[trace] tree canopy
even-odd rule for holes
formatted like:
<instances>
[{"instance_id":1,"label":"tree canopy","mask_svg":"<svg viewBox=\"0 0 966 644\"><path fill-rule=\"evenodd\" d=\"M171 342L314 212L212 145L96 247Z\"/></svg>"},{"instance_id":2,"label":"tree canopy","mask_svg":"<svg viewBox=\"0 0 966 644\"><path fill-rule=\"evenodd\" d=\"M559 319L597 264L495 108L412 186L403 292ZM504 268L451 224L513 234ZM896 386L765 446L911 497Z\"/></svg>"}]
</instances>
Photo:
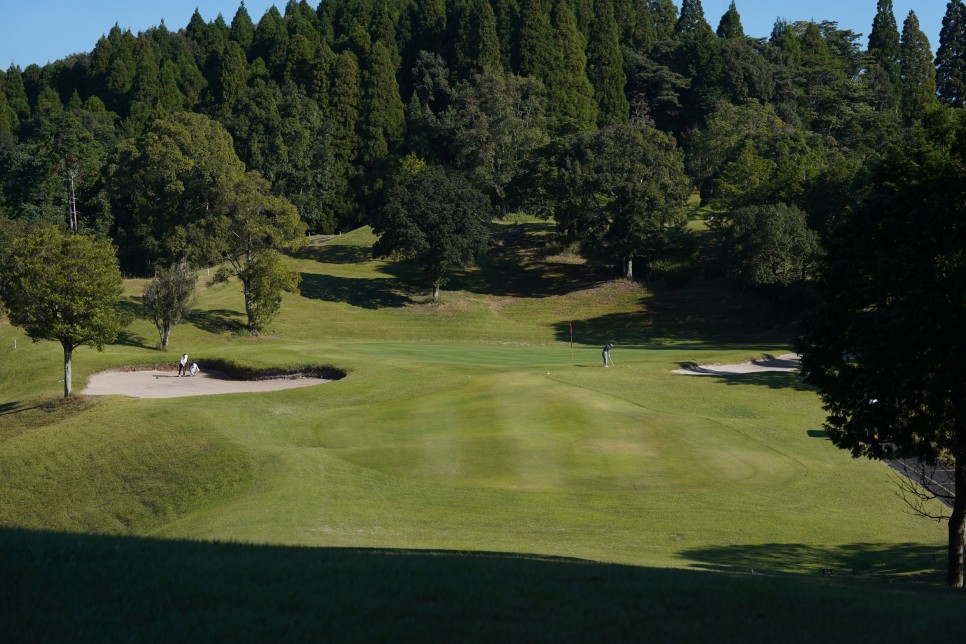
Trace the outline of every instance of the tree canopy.
<instances>
[{"instance_id":1,"label":"tree canopy","mask_svg":"<svg viewBox=\"0 0 966 644\"><path fill-rule=\"evenodd\" d=\"M438 300L441 287L449 273L469 266L488 248L490 236L488 231L489 207L486 198L463 177L440 166L408 165L390 192L374 226L374 231L381 236L372 249L376 257L402 257L412 260L423 269L430 281L434 300Z\"/></svg>"},{"instance_id":2,"label":"tree canopy","mask_svg":"<svg viewBox=\"0 0 966 644\"><path fill-rule=\"evenodd\" d=\"M949 524L949 586L963 586L963 542L966 523L966 381L960 363L966 349L961 332L966 320L966 285L964 188L966 184L966 122L959 115L955 131L930 134L919 128L901 146L895 146L876 169L870 192L830 242L820 282L823 303L800 342L806 379L818 388L828 416L825 424L832 442L857 456L910 458L930 463L945 461L955 470L955 496ZM954 135L956 144L950 147L942 140Z\"/></svg>"},{"instance_id":3,"label":"tree canopy","mask_svg":"<svg viewBox=\"0 0 966 644\"><path fill-rule=\"evenodd\" d=\"M8 310L11 323L22 328L34 341L49 340L61 343L64 356L64 398L72 395L72 353L80 346L102 347L114 341L122 327L122 317L117 309L122 291L122 280L115 252L109 241L82 235L69 234L56 227L43 227L12 242L0 265L0 299Z\"/></svg>"}]
</instances>

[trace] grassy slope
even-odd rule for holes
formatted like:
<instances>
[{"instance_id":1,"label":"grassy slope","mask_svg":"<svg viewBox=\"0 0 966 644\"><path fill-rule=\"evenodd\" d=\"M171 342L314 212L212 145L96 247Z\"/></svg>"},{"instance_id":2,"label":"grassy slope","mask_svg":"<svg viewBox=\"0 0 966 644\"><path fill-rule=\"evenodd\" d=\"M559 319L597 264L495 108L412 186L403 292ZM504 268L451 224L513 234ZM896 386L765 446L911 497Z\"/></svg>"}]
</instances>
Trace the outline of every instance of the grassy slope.
<instances>
[{"instance_id":1,"label":"grassy slope","mask_svg":"<svg viewBox=\"0 0 966 644\"><path fill-rule=\"evenodd\" d=\"M0 330L0 526L317 546L463 550L566 556L626 564L735 571L814 572L820 569L920 571L931 567L944 539L942 527L909 517L892 491L887 470L877 463L853 461L822 438L819 403L793 375L777 373L727 378L690 378L670 373L687 360L725 362L786 349L789 329L752 302L728 299L702 287L666 292L612 280L570 257L541 258L518 233L480 268L453 280L441 306L426 305L420 275L405 265L371 261L365 230L305 248L293 261L303 277L301 296L287 297L273 333L256 341L240 335L240 297L235 284L204 287L197 314L175 330L170 352L156 352L154 329L142 319L132 324L120 345L75 354L76 388L94 370L137 362L172 361L184 350L196 358L228 356L262 365L331 364L350 370L349 378L319 387L268 394L148 401L121 398L50 404L61 388L59 350L49 343L30 344L6 324ZM613 339L618 369L599 369L599 346ZM572 353L566 342L573 321L579 343ZM712 583L681 576L682 583Z\"/></svg>"}]
</instances>

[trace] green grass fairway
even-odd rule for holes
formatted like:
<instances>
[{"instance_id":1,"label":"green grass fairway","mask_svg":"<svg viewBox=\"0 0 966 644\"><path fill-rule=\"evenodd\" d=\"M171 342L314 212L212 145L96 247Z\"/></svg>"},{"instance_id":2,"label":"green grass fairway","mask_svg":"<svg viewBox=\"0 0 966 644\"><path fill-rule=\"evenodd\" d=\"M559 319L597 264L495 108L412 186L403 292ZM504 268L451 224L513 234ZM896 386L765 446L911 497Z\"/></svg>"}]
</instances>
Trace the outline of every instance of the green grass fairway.
<instances>
[{"instance_id":1,"label":"green grass fairway","mask_svg":"<svg viewBox=\"0 0 966 644\"><path fill-rule=\"evenodd\" d=\"M430 303L422 275L406 264L371 260L367 229L308 245L289 260L302 275L301 293L285 297L280 318L259 340L245 336L238 284L201 285L198 310L173 332L170 350L159 352L152 324L136 319L113 347L74 352L75 392L91 373L116 366L172 362L184 351L197 361L227 359L255 367L330 365L348 372L347 378L319 386L269 393L154 400L113 396L60 402L61 348L51 343L30 343L19 330L0 322L0 576L4 577L0 628L49 640L69 632L89 641L124 639L142 612L145 638L260 639L259 634L369 640L396 637L563 639L715 639L892 639L900 633L940 633L956 613L933 571L944 566L945 526L912 517L895 492L891 471L880 463L853 460L824 437L819 399L790 372L695 378L671 373L685 361L728 363L788 350L793 327L786 313L752 299L733 299L702 282L682 291L618 280L570 255L546 255L537 242L549 226L528 222L493 226L501 245L477 269L452 277L438 306ZM600 345L613 340L615 368L601 369ZM127 308L136 313L142 281L129 282ZM385 593L407 599L389 608Z\"/></svg>"}]
</instances>

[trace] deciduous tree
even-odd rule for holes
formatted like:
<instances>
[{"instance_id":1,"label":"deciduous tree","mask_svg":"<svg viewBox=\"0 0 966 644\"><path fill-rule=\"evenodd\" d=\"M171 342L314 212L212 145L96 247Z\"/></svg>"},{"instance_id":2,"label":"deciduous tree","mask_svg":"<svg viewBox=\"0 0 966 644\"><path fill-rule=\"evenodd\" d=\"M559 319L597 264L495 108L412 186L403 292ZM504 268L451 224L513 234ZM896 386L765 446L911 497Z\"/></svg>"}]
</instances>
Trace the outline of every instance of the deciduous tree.
<instances>
[{"instance_id":1,"label":"deciduous tree","mask_svg":"<svg viewBox=\"0 0 966 644\"><path fill-rule=\"evenodd\" d=\"M953 469L955 491L949 518L947 585L963 587L963 553L966 522L966 382L961 361L966 352L963 329L966 324L966 254L966 183L963 118L958 116L959 132L943 132L941 137L927 136L922 129L893 149L872 175L870 193L832 239L820 281L823 304L808 325L800 344L806 380L818 388L827 414L825 426L833 443L858 457L911 459L934 464L941 461ZM953 139L952 147L939 138Z\"/></svg>"},{"instance_id":2,"label":"deciduous tree","mask_svg":"<svg viewBox=\"0 0 966 644\"><path fill-rule=\"evenodd\" d=\"M564 154L559 164L558 203L554 216L562 233L620 264L624 277L633 277L634 260L638 259L647 267L665 247L668 234L685 223L683 207L692 187L684 171L684 155L672 137L657 130L647 120L633 123L611 125L577 139Z\"/></svg>"},{"instance_id":3,"label":"deciduous tree","mask_svg":"<svg viewBox=\"0 0 966 644\"><path fill-rule=\"evenodd\" d=\"M373 248L374 257L396 256L412 260L424 270L432 286L433 300L438 301L441 286L450 272L469 267L489 246L488 223L490 207L485 197L467 180L459 174L448 171L441 166L429 165L411 172L405 172L389 191L386 201L373 226L374 231L380 236Z\"/></svg>"},{"instance_id":4,"label":"deciduous tree","mask_svg":"<svg viewBox=\"0 0 966 644\"><path fill-rule=\"evenodd\" d=\"M49 340L61 343L64 359L64 398L72 395L72 354L79 346L90 346L100 349L115 339L122 328L122 319L117 307L122 291L122 280L114 249L108 241L82 235L65 233L59 228L50 227L41 229L13 241L0 266L0 298L9 312L10 323L21 327L33 341Z\"/></svg>"},{"instance_id":5,"label":"deciduous tree","mask_svg":"<svg viewBox=\"0 0 966 644\"><path fill-rule=\"evenodd\" d=\"M158 268L154 277L145 287L142 293L142 302L148 314L158 330L161 347L167 348L172 329L191 313L197 280L197 275L190 270L184 260L166 267Z\"/></svg>"}]
</instances>

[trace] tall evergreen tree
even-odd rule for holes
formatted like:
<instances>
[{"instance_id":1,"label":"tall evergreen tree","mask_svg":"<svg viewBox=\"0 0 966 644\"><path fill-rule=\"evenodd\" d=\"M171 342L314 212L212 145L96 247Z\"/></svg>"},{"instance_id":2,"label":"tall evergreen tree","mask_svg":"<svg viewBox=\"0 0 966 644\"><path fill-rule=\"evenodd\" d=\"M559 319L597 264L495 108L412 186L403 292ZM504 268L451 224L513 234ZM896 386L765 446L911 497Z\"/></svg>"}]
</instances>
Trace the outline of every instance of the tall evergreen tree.
<instances>
[{"instance_id":1,"label":"tall evergreen tree","mask_svg":"<svg viewBox=\"0 0 966 644\"><path fill-rule=\"evenodd\" d=\"M548 85L555 68L559 68L558 64L560 53L555 47L554 36L550 20L550 12L545 9L546 0L522 0L521 7L519 46L519 70L522 75L533 77Z\"/></svg>"},{"instance_id":2,"label":"tall evergreen tree","mask_svg":"<svg viewBox=\"0 0 966 644\"><path fill-rule=\"evenodd\" d=\"M735 3L733 0L728 9L721 19L716 32L719 37L725 39L739 39L745 36L740 16Z\"/></svg>"},{"instance_id":3,"label":"tall evergreen tree","mask_svg":"<svg viewBox=\"0 0 966 644\"><path fill-rule=\"evenodd\" d=\"M555 36L555 47L562 57L559 73L555 74L549 89L550 95L549 114L557 127L585 130L593 127L597 119L597 106L594 100L594 91L586 73L587 61L585 50L585 41L577 26L576 19L565 0L558 0L553 13L553 25Z\"/></svg>"},{"instance_id":4,"label":"tall evergreen tree","mask_svg":"<svg viewBox=\"0 0 966 644\"><path fill-rule=\"evenodd\" d=\"M8 107L14 112L19 120L27 119L30 115L30 107L25 88L20 68L11 64L7 71L3 89Z\"/></svg>"},{"instance_id":5,"label":"tall evergreen tree","mask_svg":"<svg viewBox=\"0 0 966 644\"><path fill-rule=\"evenodd\" d=\"M468 0L457 8L457 17L456 34L454 40L454 71L457 77L464 79L469 78L488 69L495 70L502 69L501 52L499 39L496 28L496 20L492 8L487 0Z\"/></svg>"},{"instance_id":6,"label":"tall evergreen tree","mask_svg":"<svg viewBox=\"0 0 966 644\"><path fill-rule=\"evenodd\" d=\"M801 60L801 42L792 25L782 18L777 18L774 24L770 35L769 42L780 49L789 58L789 62L793 65L797 65Z\"/></svg>"},{"instance_id":7,"label":"tall evergreen tree","mask_svg":"<svg viewBox=\"0 0 966 644\"><path fill-rule=\"evenodd\" d=\"M335 57L332 67L327 115L332 135L332 153L336 180L331 201L327 206L344 222L356 218L355 205L349 194L349 184L358 173L355 167L355 162L359 153L360 143L356 134L356 123L359 118L362 98L361 76L357 57L350 51L346 50Z\"/></svg>"},{"instance_id":8,"label":"tall evergreen tree","mask_svg":"<svg viewBox=\"0 0 966 644\"><path fill-rule=\"evenodd\" d=\"M395 69L389 50L382 41L373 44L362 71L363 84L362 100L360 112L360 140L362 147L361 161L370 166L387 156L402 139L405 121L404 107L400 97L398 84L396 80Z\"/></svg>"},{"instance_id":9,"label":"tall evergreen tree","mask_svg":"<svg viewBox=\"0 0 966 644\"><path fill-rule=\"evenodd\" d=\"M894 87L898 88L900 76L899 52L900 48L900 38L894 13L892 0L878 0L877 7L877 12L872 25L872 29L869 36L868 51L871 56L883 69Z\"/></svg>"},{"instance_id":10,"label":"tall evergreen tree","mask_svg":"<svg viewBox=\"0 0 966 644\"><path fill-rule=\"evenodd\" d=\"M966 6L962 0L950 0L943 19L938 48L935 62L939 97L946 103L955 107L966 106Z\"/></svg>"},{"instance_id":11,"label":"tall evergreen tree","mask_svg":"<svg viewBox=\"0 0 966 644\"><path fill-rule=\"evenodd\" d=\"M619 42L619 33L613 10L613 5L609 2L594 2L594 20L590 27L589 41L587 47L587 75L594 88L594 97L598 106L598 123L626 122L629 115L629 105L625 92L627 79L623 67L623 59Z\"/></svg>"},{"instance_id":12,"label":"tall evergreen tree","mask_svg":"<svg viewBox=\"0 0 966 644\"><path fill-rule=\"evenodd\" d=\"M160 97L160 71L153 47L148 39L139 38L135 46L135 73L132 85L132 100L141 102L151 106L155 105Z\"/></svg>"},{"instance_id":13,"label":"tall evergreen tree","mask_svg":"<svg viewBox=\"0 0 966 644\"><path fill-rule=\"evenodd\" d=\"M250 15L242 0L233 18L230 29L230 38L240 46L246 52L251 46L254 39L255 27Z\"/></svg>"},{"instance_id":14,"label":"tall evergreen tree","mask_svg":"<svg viewBox=\"0 0 966 644\"><path fill-rule=\"evenodd\" d=\"M903 116L909 121L920 119L930 106L936 104L936 71L933 65L931 49L927 36L921 31L918 19L914 11L910 11L903 25L900 52L901 74L901 101Z\"/></svg>"},{"instance_id":15,"label":"tall evergreen tree","mask_svg":"<svg viewBox=\"0 0 966 644\"><path fill-rule=\"evenodd\" d=\"M700 30L711 30L710 26L706 21L700 0L683 0L680 15L675 25L674 31L675 35Z\"/></svg>"},{"instance_id":16,"label":"tall evergreen tree","mask_svg":"<svg viewBox=\"0 0 966 644\"><path fill-rule=\"evenodd\" d=\"M673 0L652 0L652 12L654 20L656 36L658 41L669 38L673 35L678 19L679 14L678 9Z\"/></svg>"},{"instance_id":17,"label":"tall evergreen tree","mask_svg":"<svg viewBox=\"0 0 966 644\"><path fill-rule=\"evenodd\" d=\"M503 68L507 70L514 69L516 65L518 54L519 4L517 0L490 0L495 18L498 36L500 41L501 59Z\"/></svg>"},{"instance_id":18,"label":"tall evergreen tree","mask_svg":"<svg viewBox=\"0 0 966 644\"><path fill-rule=\"evenodd\" d=\"M279 79L283 76L285 68L285 55L287 48L288 34L284 19L273 4L259 21L255 29L249 57L252 61L257 58L262 59L273 78Z\"/></svg>"},{"instance_id":19,"label":"tall evergreen tree","mask_svg":"<svg viewBox=\"0 0 966 644\"><path fill-rule=\"evenodd\" d=\"M633 48L638 51L646 53L657 43L657 33L651 0L635 0L632 10L635 16L634 26L630 35L630 42Z\"/></svg>"}]
</instances>

